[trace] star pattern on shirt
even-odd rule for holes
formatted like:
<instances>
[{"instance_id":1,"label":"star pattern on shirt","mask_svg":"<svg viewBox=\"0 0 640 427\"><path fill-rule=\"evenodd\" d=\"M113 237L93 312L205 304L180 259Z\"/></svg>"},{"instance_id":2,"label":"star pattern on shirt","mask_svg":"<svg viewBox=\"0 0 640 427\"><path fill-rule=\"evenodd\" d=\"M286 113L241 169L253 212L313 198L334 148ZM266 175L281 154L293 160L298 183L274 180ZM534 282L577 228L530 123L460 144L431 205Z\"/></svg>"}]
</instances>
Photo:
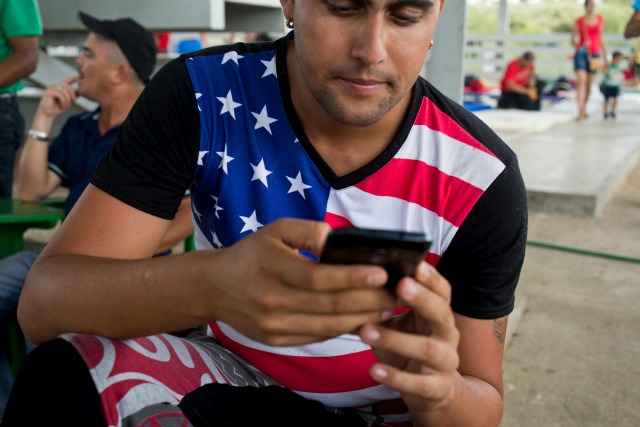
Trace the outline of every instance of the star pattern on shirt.
<instances>
[{"instance_id":1,"label":"star pattern on shirt","mask_svg":"<svg viewBox=\"0 0 640 427\"><path fill-rule=\"evenodd\" d=\"M276 60L275 56L269 61L267 61L261 60L262 64L265 65L266 68L263 75L262 74L262 78L268 77L268 76L272 75L277 78L276 69Z\"/></svg>"},{"instance_id":2,"label":"star pattern on shirt","mask_svg":"<svg viewBox=\"0 0 640 427\"><path fill-rule=\"evenodd\" d=\"M205 165L204 164L203 160L205 155L206 155L210 152L208 151L199 151L198 159L197 164L201 166Z\"/></svg>"},{"instance_id":3,"label":"star pattern on shirt","mask_svg":"<svg viewBox=\"0 0 640 427\"><path fill-rule=\"evenodd\" d=\"M235 121L236 118L235 113L235 109L243 105L239 103L236 103L233 99L231 90L230 89L225 97L216 97L223 105L222 110L221 108L220 115L228 113L232 116Z\"/></svg>"},{"instance_id":4,"label":"star pattern on shirt","mask_svg":"<svg viewBox=\"0 0 640 427\"><path fill-rule=\"evenodd\" d=\"M255 232L264 225L257 221L257 214L255 210L254 210L250 217L240 216L240 218L244 223L244 225L240 233L245 233L243 232L250 231Z\"/></svg>"},{"instance_id":5,"label":"star pattern on shirt","mask_svg":"<svg viewBox=\"0 0 640 427\"><path fill-rule=\"evenodd\" d=\"M214 246L215 245L219 250L223 246L219 239L217 235L214 231L211 231L212 237L212 241Z\"/></svg>"},{"instance_id":6,"label":"star pattern on shirt","mask_svg":"<svg viewBox=\"0 0 640 427\"><path fill-rule=\"evenodd\" d=\"M194 203L192 209L194 214L199 222L201 221L202 214L197 210L197 208Z\"/></svg>"},{"instance_id":7,"label":"star pattern on shirt","mask_svg":"<svg viewBox=\"0 0 640 427\"><path fill-rule=\"evenodd\" d=\"M254 129L257 130L261 128L265 129L272 135L271 126L269 125L279 120L269 117L267 110L267 106L265 105L260 113L251 112L251 114L255 117L257 121Z\"/></svg>"},{"instance_id":8,"label":"star pattern on shirt","mask_svg":"<svg viewBox=\"0 0 640 427\"><path fill-rule=\"evenodd\" d=\"M222 64L224 64L230 61L231 61L235 62L239 67L239 59L243 59L243 56L234 51L230 51L230 52L225 53L222 60Z\"/></svg>"},{"instance_id":9,"label":"star pattern on shirt","mask_svg":"<svg viewBox=\"0 0 640 427\"><path fill-rule=\"evenodd\" d=\"M224 208L220 207L218 204L218 197L211 195L210 195L214 200L214 210L215 216L219 219L218 211L224 210Z\"/></svg>"},{"instance_id":10,"label":"star pattern on shirt","mask_svg":"<svg viewBox=\"0 0 640 427\"><path fill-rule=\"evenodd\" d=\"M193 214L198 228L198 237L205 240L208 246L214 249L228 246L259 229L275 219L280 212L287 212L304 217L308 200L313 199L313 192L325 192L328 188L317 180L315 167L306 167L306 157L299 148L290 144L298 142L286 120L279 95L276 54L272 51L242 52L245 57L224 54L196 57L197 61L188 71L194 76L194 92L199 94L197 102L204 112L214 112L201 121L202 128L197 175L200 179L195 198L203 215ZM211 82L210 69L219 70L219 78ZM302 155L305 160L298 165L297 157Z\"/></svg>"},{"instance_id":11,"label":"star pattern on shirt","mask_svg":"<svg viewBox=\"0 0 640 427\"><path fill-rule=\"evenodd\" d=\"M264 186L268 188L267 176L273 172L267 170L263 159L262 158L258 165L253 165L251 162L250 164L253 170L253 174L252 181L259 180L264 184Z\"/></svg>"},{"instance_id":12,"label":"star pattern on shirt","mask_svg":"<svg viewBox=\"0 0 640 427\"><path fill-rule=\"evenodd\" d=\"M296 178L286 177L292 185L288 191L288 194L294 192L298 192L305 200L306 198L304 191L312 187L302 182L302 178L300 170Z\"/></svg>"},{"instance_id":13,"label":"star pattern on shirt","mask_svg":"<svg viewBox=\"0 0 640 427\"><path fill-rule=\"evenodd\" d=\"M221 161L219 167L220 168L222 168L225 173L228 174L228 164L235 159L232 157L227 153L228 144L225 144L224 152L217 152L217 154L221 157Z\"/></svg>"},{"instance_id":14,"label":"star pattern on shirt","mask_svg":"<svg viewBox=\"0 0 640 427\"><path fill-rule=\"evenodd\" d=\"M203 96L203 94L201 93L197 93L195 94L196 100L197 101L198 101L199 98ZM202 111L200 105L197 103L198 107L198 110L201 111Z\"/></svg>"}]
</instances>

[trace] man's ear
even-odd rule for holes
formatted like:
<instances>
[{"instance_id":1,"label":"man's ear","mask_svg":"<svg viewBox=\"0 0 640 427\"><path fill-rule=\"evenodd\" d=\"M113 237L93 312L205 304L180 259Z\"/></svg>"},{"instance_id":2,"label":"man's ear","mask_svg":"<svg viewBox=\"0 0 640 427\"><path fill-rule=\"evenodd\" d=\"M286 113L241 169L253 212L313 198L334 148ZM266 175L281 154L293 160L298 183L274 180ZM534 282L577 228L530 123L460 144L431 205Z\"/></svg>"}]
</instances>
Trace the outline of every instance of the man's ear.
<instances>
[{"instance_id":1,"label":"man's ear","mask_svg":"<svg viewBox=\"0 0 640 427\"><path fill-rule=\"evenodd\" d=\"M113 78L115 83L119 83L126 82L130 77L132 72L134 72L128 65L123 63L116 66L113 76Z\"/></svg>"},{"instance_id":2,"label":"man's ear","mask_svg":"<svg viewBox=\"0 0 640 427\"><path fill-rule=\"evenodd\" d=\"M442 0L440 1L439 12L439 16L442 13L444 5L446 0Z\"/></svg>"},{"instance_id":3,"label":"man's ear","mask_svg":"<svg viewBox=\"0 0 640 427\"><path fill-rule=\"evenodd\" d=\"M285 20L293 17L295 2L295 0L280 0L281 5L283 12L283 13Z\"/></svg>"}]
</instances>

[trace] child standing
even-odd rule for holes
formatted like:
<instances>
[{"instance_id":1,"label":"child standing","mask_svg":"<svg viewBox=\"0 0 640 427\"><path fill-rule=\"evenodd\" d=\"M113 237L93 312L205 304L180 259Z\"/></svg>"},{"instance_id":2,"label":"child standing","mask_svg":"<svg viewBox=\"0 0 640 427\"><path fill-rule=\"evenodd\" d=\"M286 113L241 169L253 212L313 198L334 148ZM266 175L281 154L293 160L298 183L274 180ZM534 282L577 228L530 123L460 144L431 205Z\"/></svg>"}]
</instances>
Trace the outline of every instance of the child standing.
<instances>
[{"instance_id":1,"label":"child standing","mask_svg":"<svg viewBox=\"0 0 640 427\"><path fill-rule=\"evenodd\" d=\"M623 57L622 53L616 50L612 55L612 60L606 70L602 84L601 89L604 96L604 119L615 119L617 101L620 91L620 87L624 81L624 75L621 64Z\"/></svg>"}]
</instances>

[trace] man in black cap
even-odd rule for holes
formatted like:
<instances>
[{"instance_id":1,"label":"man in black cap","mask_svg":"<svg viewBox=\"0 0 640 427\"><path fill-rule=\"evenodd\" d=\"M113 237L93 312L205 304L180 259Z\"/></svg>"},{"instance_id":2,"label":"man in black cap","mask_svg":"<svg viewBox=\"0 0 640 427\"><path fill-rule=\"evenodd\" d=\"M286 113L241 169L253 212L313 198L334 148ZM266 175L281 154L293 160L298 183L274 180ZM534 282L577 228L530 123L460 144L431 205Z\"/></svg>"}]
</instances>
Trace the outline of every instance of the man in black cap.
<instances>
[{"instance_id":1,"label":"man in black cap","mask_svg":"<svg viewBox=\"0 0 640 427\"><path fill-rule=\"evenodd\" d=\"M101 21L80 11L79 17L90 31L84 43L83 51L77 60L78 74L46 89L37 108L20 158L18 182L19 198L28 201L41 201L60 186L68 187L69 192L64 204L65 213L69 213L88 183L89 178L114 141L120 127L154 70L156 59L156 46L152 34L132 19L108 20ZM42 250L42 246L22 251L0 261L0 325L15 318L18 300L28 272ZM168 250L192 233L190 198L184 198L175 220L157 252ZM70 117L64 125L60 134L53 139L50 134L54 120L71 107L78 96L84 96L100 104L95 111L83 113Z\"/></svg>"},{"instance_id":2,"label":"man in black cap","mask_svg":"<svg viewBox=\"0 0 640 427\"><path fill-rule=\"evenodd\" d=\"M83 23L91 32L115 42L118 46L131 66L142 82L146 84L149 80L154 70L157 52L157 47L153 35L136 21L130 18L125 18L113 20L99 20L83 12L79 12L79 16Z\"/></svg>"}]
</instances>

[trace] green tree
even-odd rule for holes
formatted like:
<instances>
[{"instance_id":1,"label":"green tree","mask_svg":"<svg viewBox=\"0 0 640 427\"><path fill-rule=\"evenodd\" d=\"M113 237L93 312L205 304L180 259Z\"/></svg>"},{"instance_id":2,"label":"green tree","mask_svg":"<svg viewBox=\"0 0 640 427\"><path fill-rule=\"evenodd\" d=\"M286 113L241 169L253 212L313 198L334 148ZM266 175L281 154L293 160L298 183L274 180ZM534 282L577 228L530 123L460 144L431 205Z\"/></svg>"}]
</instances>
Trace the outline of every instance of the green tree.
<instances>
[{"instance_id":1,"label":"green tree","mask_svg":"<svg viewBox=\"0 0 640 427\"><path fill-rule=\"evenodd\" d=\"M573 30L575 19L584 14L584 6L573 0L543 0L535 5L524 2L516 4L508 4L508 9L510 24L510 33L515 34L546 34L569 33ZM497 32L498 27L499 3L488 5L479 4L467 6L467 32L474 34L492 34ZM604 33L622 33L625 25L632 11L628 0L605 0L602 4L598 4L596 11L603 16L605 23Z\"/></svg>"}]
</instances>

